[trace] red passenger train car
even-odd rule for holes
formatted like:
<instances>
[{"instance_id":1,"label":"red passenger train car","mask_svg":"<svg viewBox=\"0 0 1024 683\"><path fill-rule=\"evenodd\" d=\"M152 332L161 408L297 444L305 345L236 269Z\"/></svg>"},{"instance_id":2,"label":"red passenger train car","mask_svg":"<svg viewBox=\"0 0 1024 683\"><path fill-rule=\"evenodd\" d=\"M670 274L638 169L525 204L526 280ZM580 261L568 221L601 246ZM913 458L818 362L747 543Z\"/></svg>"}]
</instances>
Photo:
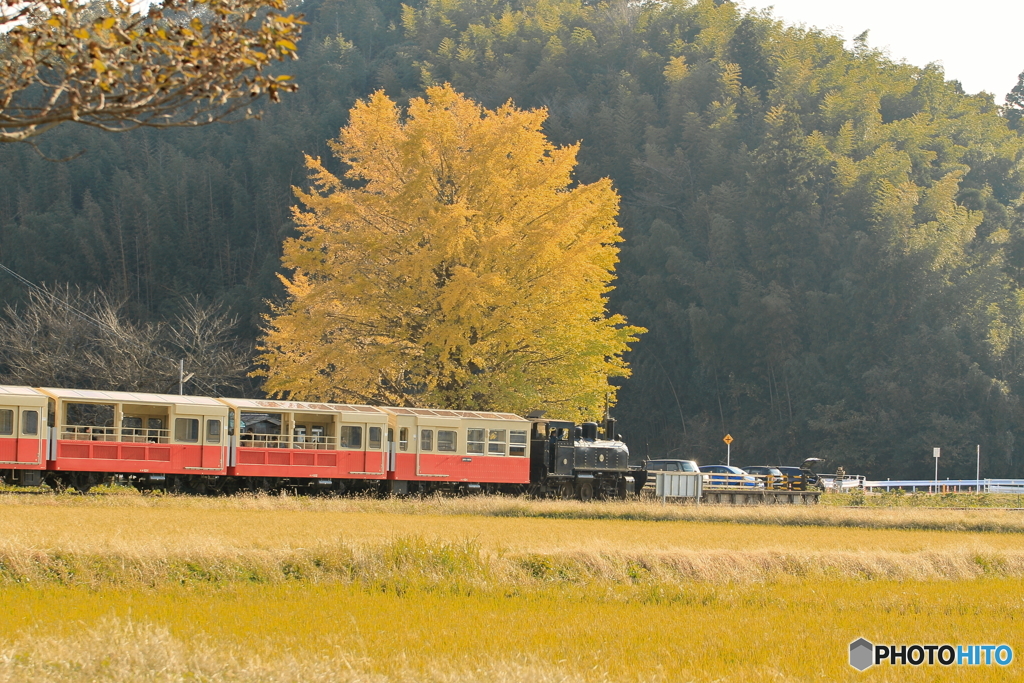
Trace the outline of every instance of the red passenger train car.
<instances>
[{"instance_id":1,"label":"red passenger train car","mask_svg":"<svg viewBox=\"0 0 1024 683\"><path fill-rule=\"evenodd\" d=\"M214 398L142 393L40 388L39 392L50 398L52 417L49 421L53 444L47 466L50 480L65 486L87 489L111 474L129 475L137 484L181 489L205 481L204 477L226 475L230 440L227 433L228 407Z\"/></svg>"},{"instance_id":2,"label":"red passenger train car","mask_svg":"<svg viewBox=\"0 0 1024 683\"><path fill-rule=\"evenodd\" d=\"M227 474L266 488L285 480L298 479L313 487L341 490L360 487L364 481L383 481L387 472L387 432L394 419L385 410L370 406L305 402L220 398L231 410L229 421L233 447Z\"/></svg>"},{"instance_id":3,"label":"red passenger train car","mask_svg":"<svg viewBox=\"0 0 1024 683\"><path fill-rule=\"evenodd\" d=\"M28 387L0 385L0 470L10 471L8 478L16 483L27 486L35 486L41 484L41 477L46 465L48 439L46 426L49 403L47 397L36 390Z\"/></svg>"},{"instance_id":4,"label":"red passenger train car","mask_svg":"<svg viewBox=\"0 0 1024 683\"><path fill-rule=\"evenodd\" d=\"M452 488L497 490L502 485L529 485L530 479L529 436L531 423L520 416L504 413L390 407L383 409L394 415L397 434L393 435L394 451L388 471L389 490L396 493Z\"/></svg>"}]
</instances>

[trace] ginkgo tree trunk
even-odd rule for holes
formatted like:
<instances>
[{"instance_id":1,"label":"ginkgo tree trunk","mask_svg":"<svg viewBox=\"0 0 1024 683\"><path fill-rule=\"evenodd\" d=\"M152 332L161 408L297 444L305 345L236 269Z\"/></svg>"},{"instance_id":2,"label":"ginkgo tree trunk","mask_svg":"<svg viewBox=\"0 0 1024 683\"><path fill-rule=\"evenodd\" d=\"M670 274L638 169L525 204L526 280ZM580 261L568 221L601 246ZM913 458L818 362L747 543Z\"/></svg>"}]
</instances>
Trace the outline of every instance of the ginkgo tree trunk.
<instances>
[{"instance_id":1,"label":"ginkgo tree trunk","mask_svg":"<svg viewBox=\"0 0 1024 683\"><path fill-rule=\"evenodd\" d=\"M428 88L425 99L412 99L406 114L381 91L358 103L331 149L349 168L341 179L327 171L318 159L306 158L312 183L311 192L296 191L303 207L293 209L300 236L285 243L283 263L293 274L282 278L290 298L270 314L260 357L268 393L296 398L519 412L535 409L576 417L597 415L615 390L608 378L629 376L622 355L643 331L606 310L618 252L618 196L607 178L587 185L572 182L578 146L554 147L542 132L545 110L519 111L510 102L492 112L445 86Z\"/></svg>"}]
</instances>

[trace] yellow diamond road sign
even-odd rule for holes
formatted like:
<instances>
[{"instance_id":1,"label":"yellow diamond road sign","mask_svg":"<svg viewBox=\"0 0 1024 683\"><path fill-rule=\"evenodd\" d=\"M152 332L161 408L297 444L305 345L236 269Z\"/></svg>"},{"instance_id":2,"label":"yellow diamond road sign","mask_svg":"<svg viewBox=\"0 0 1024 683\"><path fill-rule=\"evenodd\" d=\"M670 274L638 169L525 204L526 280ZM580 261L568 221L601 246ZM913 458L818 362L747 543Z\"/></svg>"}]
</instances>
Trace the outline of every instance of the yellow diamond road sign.
<instances>
[{"instance_id":1,"label":"yellow diamond road sign","mask_svg":"<svg viewBox=\"0 0 1024 683\"><path fill-rule=\"evenodd\" d=\"M733 436L732 438L730 434L727 434L723 439L723 440L727 445L732 443L733 441Z\"/></svg>"}]
</instances>

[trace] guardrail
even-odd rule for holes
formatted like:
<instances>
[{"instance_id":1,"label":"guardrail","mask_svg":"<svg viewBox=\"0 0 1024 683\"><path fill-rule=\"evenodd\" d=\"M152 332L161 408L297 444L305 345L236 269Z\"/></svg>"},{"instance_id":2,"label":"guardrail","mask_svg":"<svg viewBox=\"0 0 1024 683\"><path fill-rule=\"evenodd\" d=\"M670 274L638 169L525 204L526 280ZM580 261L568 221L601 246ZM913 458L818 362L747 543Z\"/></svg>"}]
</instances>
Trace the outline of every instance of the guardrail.
<instances>
[{"instance_id":1,"label":"guardrail","mask_svg":"<svg viewBox=\"0 0 1024 683\"><path fill-rule=\"evenodd\" d=\"M748 488L774 490L799 491L812 490L814 487L808 483L806 475L793 476L789 475L776 476L772 475L748 474L740 475L736 474L702 473L704 480L704 489L744 489Z\"/></svg>"},{"instance_id":2,"label":"guardrail","mask_svg":"<svg viewBox=\"0 0 1024 683\"><path fill-rule=\"evenodd\" d=\"M901 489L905 491L915 492L922 491L932 493L960 492L1009 493L1024 494L1024 479L977 479L973 480L953 479L944 480L907 480L863 481L863 489L868 491Z\"/></svg>"}]
</instances>

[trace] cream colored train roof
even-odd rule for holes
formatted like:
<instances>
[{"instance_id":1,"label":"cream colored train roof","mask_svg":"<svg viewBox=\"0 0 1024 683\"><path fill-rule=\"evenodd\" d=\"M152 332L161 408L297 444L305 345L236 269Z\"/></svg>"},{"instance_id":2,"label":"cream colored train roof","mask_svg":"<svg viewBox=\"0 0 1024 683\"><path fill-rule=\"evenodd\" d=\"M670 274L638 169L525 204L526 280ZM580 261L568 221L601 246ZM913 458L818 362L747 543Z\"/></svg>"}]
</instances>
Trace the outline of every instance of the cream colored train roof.
<instances>
[{"instance_id":1,"label":"cream colored train roof","mask_svg":"<svg viewBox=\"0 0 1024 683\"><path fill-rule=\"evenodd\" d=\"M397 415L410 415L426 417L459 418L514 421L519 422L529 422L524 418L515 414L478 411L465 411L421 408L387 407L386 410Z\"/></svg>"},{"instance_id":2,"label":"cream colored train roof","mask_svg":"<svg viewBox=\"0 0 1024 683\"><path fill-rule=\"evenodd\" d=\"M223 407L223 404L215 399L201 396L196 396L130 392L47 388L42 388L39 390L56 398L67 400L78 400L94 402L121 403L133 403L157 405L193 405Z\"/></svg>"},{"instance_id":3,"label":"cream colored train roof","mask_svg":"<svg viewBox=\"0 0 1024 683\"><path fill-rule=\"evenodd\" d=\"M222 401L236 408L264 412L272 411L313 412L332 412L373 414L386 415L385 411L375 407L363 405L337 404L313 402L286 401L263 399L245 399L223 398Z\"/></svg>"},{"instance_id":4,"label":"cream colored train roof","mask_svg":"<svg viewBox=\"0 0 1024 683\"><path fill-rule=\"evenodd\" d=\"M25 386L0 385L0 396L15 396L41 398L45 398L45 395L36 389Z\"/></svg>"}]
</instances>

